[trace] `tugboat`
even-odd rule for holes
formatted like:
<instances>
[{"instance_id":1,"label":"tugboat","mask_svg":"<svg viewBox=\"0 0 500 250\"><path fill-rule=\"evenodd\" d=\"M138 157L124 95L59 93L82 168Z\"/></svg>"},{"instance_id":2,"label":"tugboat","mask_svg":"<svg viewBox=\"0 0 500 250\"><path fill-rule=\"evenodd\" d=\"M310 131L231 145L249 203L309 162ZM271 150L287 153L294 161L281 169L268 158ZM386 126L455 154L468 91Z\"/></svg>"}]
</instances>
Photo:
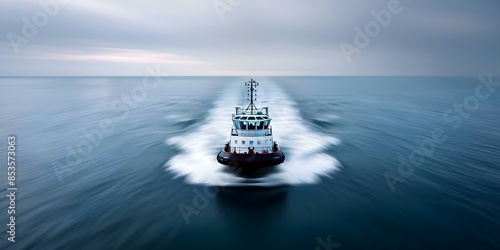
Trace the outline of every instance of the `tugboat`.
<instances>
[{"instance_id":1,"label":"tugboat","mask_svg":"<svg viewBox=\"0 0 500 250\"><path fill-rule=\"evenodd\" d=\"M279 164L285 161L285 155L281 150L277 142L273 140L272 128L270 124L271 120L269 113L269 107L262 107L259 110L255 105L258 82L252 79L245 83L247 90L247 98L250 102L246 109L239 107L235 107L235 112L232 116L233 125L231 130L230 139L224 146L217 156L217 161L222 164L237 167L245 167L252 168L265 167Z\"/></svg>"}]
</instances>

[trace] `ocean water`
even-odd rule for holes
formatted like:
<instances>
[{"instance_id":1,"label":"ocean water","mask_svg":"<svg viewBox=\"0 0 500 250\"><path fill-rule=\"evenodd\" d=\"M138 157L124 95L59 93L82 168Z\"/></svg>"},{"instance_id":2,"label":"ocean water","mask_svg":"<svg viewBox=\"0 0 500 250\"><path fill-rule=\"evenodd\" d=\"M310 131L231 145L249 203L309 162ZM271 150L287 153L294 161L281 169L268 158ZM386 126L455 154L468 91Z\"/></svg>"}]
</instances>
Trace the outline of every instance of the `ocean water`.
<instances>
[{"instance_id":1,"label":"ocean water","mask_svg":"<svg viewBox=\"0 0 500 250\"><path fill-rule=\"evenodd\" d=\"M229 137L233 108L242 104L242 85L249 77L171 77L151 78L145 82L143 77L0 77L0 198L0 249L500 249L500 86L484 84L489 80L486 75L482 84L478 77L259 77L258 105L270 106L274 135L287 157L284 164L265 170L253 177L243 176L217 162L215 156ZM16 243L8 242L7 141L8 136L16 136Z\"/></svg>"}]
</instances>

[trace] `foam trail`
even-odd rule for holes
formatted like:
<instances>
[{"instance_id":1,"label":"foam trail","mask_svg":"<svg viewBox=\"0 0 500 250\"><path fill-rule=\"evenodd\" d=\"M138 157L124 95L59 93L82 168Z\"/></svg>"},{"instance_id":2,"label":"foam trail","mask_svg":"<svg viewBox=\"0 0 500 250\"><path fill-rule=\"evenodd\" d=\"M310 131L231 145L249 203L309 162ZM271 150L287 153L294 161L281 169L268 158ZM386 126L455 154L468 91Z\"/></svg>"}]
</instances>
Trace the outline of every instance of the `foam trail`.
<instances>
[{"instance_id":1,"label":"foam trail","mask_svg":"<svg viewBox=\"0 0 500 250\"><path fill-rule=\"evenodd\" d=\"M280 87L269 81L261 81L257 94L258 100L256 104L260 105L260 100L265 101L262 105L270 107L274 138L281 146L286 156L286 161L277 167L279 171L260 178L254 179L252 183L245 183L246 179L223 171L228 167L220 164L216 161L216 155L229 138L231 124L231 115L234 111L234 106L241 106L242 83L233 83L228 86L219 99L214 102L214 106L210 111L206 119L192 132L166 140L166 144L177 145L182 151L165 164L166 170L174 173L176 177L185 176L188 183L225 186L242 185L255 185L262 186L310 184L318 182L321 175L325 176L338 169L339 164L337 160L331 156L321 151L329 145L340 143L338 139L313 132L305 125L296 107L296 103L292 101Z\"/></svg>"}]
</instances>

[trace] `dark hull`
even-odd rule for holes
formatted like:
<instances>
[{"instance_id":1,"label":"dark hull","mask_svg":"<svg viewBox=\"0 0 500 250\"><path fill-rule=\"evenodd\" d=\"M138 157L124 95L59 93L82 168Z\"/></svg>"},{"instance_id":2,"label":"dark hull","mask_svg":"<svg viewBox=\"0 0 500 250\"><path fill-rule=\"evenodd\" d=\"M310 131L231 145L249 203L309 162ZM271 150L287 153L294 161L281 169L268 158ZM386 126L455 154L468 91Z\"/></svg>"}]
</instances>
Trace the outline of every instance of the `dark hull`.
<instances>
[{"instance_id":1,"label":"dark hull","mask_svg":"<svg viewBox=\"0 0 500 250\"><path fill-rule=\"evenodd\" d=\"M231 166L236 167L243 167L254 168L270 166L276 165L284 162L285 158L284 154L280 149L276 152L264 154L256 154L252 155L244 154L235 154L226 152L222 150L217 154L217 161L222 164Z\"/></svg>"}]
</instances>

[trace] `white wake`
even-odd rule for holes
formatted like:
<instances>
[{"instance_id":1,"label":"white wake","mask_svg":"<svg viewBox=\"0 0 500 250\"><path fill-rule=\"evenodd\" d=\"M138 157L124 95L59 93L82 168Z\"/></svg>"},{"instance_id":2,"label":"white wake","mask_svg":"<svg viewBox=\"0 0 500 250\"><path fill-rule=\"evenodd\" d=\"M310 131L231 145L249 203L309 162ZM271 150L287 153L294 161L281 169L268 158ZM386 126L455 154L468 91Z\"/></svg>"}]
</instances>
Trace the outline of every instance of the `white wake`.
<instances>
[{"instance_id":1,"label":"white wake","mask_svg":"<svg viewBox=\"0 0 500 250\"><path fill-rule=\"evenodd\" d=\"M304 123L297 109L296 105L278 85L270 81L260 81L257 94L257 106L263 105L270 107L269 111L272 121L274 139L279 143L286 156L285 162L277 166L277 171L263 177L252 179L252 183L248 183L246 179L224 171L228 167L220 164L216 161L216 156L222 147L229 139L230 129L232 125L231 116L234 111L234 106L241 106L242 92L242 82L235 82L228 85L219 98L214 104L206 119L190 132L166 140L166 144L178 146L182 152L170 159L165 165L166 170L172 173L177 177L185 177L188 183L223 186L250 185L266 186L310 184L318 182L321 176L327 176L338 169L340 165L335 158L323 152L324 148L332 144L336 145L341 142L334 137L313 132Z\"/></svg>"}]
</instances>

